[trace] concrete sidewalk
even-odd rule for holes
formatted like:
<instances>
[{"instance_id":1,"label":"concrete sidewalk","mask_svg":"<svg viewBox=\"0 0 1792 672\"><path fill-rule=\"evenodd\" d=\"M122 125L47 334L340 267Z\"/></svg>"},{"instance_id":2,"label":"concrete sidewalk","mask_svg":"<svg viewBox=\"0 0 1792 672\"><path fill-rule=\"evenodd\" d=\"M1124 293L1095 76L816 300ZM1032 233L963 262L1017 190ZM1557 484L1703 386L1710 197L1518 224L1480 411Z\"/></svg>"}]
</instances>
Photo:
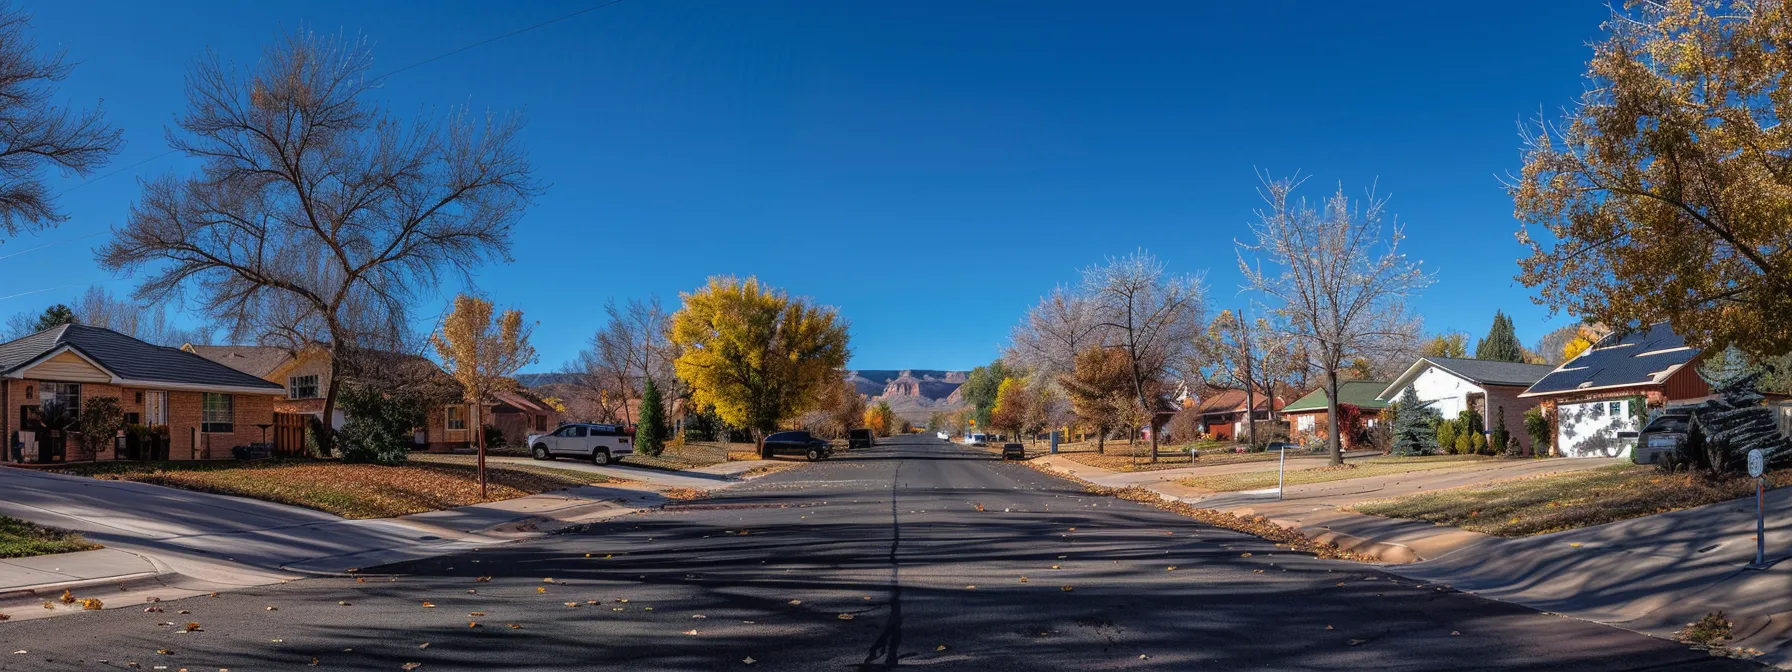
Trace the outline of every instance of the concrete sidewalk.
<instances>
[{"instance_id":1,"label":"concrete sidewalk","mask_svg":"<svg viewBox=\"0 0 1792 672\"><path fill-rule=\"evenodd\" d=\"M0 612L15 618L43 617L82 609L79 604L40 609L34 607L65 589L83 589L115 608L126 591L132 604L272 583L533 538L563 527L620 516L667 502L660 491L673 488L718 489L740 482L739 474L765 464L755 461L720 465L695 473L582 465L631 482L578 488L390 519L349 520L318 511L243 498L181 490L140 483L96 479L22 469L0 468L0 514L77 532L106 548L96 551L0 561ZM570 462L553 466L579 469Z\"/></svg>"},{"instance_id":2,"label":"concrete sidewalk","mask_svg":"<svg viewBox=\"0 0 1792 672\"><path fill-rule=\"evenodd\" d=\"M1734 647L1764 651L1759 661L1787 668L1792 662L1792 566L1792 562L1779 563L1766 570L1744 570L1755 555L1755 502L1749 498L1529 538L1488 538L1427 562L1387 568L1400 576L1444 584L1477 595L1665 637L1712 611L1724 611L1736 625ZM1766 545L1769 559L1784 558L1792 548L1792 487L1766 493Z\"/></svg>"}]
</instances>

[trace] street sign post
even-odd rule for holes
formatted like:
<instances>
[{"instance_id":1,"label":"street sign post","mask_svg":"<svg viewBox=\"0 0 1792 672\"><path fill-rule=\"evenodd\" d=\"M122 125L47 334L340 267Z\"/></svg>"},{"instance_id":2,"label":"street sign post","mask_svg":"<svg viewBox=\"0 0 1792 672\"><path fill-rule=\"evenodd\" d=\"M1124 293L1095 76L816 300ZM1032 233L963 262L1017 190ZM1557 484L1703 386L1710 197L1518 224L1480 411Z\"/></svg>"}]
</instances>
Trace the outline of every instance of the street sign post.
<instances>
[{"instance_id":1,"label":"street sign post","mask_svg":"<svg viewBox=\"0 0 1792 672\"><path fill-rule=\"evenodd\" d=\"M1287 450L1284 448L1279 450L1280 454L1278 470L1278 482L1277 495L1278 501L1282 501L1285 481L1285 469Z\"/></svg>"},{"instance_id":2,"label":"street sign post","mask_svg":"<svg viewBox=\"0 0 1792 672\"><path fill-rule=\"evenodd\" d=\"M1747 464L1749 476L1757 480L1757 552L1754 562L1746 567L1752 569L1764 569L1770 566L1765 557L1764 518L1764 488L1765 456L1761 449L1753 449L1747 453Z\"/></svg>"}]
</instances>

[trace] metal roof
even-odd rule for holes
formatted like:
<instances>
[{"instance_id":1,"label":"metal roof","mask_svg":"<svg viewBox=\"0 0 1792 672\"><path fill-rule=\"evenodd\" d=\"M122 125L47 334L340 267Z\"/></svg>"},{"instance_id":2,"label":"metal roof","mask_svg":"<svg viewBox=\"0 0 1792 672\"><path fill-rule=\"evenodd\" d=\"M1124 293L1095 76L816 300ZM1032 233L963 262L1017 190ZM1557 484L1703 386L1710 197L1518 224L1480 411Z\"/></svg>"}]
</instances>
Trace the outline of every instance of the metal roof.
<instances>
[{"instance_id":1,"label":"metal roof","mask_svg":"<svg viewBox=\"0 0 1792 672\"><path fill-rule=\"evenodd\" d=\"M118 382L134 384L157 383L193 388L229 388L233 390L264 390L270 394L283 393L284 387L183 350L151 344L108 329L78 324L65 324L0 345L0 375L11 374L64 347L90 360L116 377Z\"/></svg>"},{"instance_id":2,"label":"metal roof","mask_svg":"<svg viewBox=\"0 0 1792 672\"><path fill-rule=\"evenodd\" d=\"M1699 350L1690 346L1664 322L1630 334L1609 336L1556 369L1530 387L1522 396L1536 396L1605 388L1659 384L1701 355Z\"/></svg>"}]
</instances>

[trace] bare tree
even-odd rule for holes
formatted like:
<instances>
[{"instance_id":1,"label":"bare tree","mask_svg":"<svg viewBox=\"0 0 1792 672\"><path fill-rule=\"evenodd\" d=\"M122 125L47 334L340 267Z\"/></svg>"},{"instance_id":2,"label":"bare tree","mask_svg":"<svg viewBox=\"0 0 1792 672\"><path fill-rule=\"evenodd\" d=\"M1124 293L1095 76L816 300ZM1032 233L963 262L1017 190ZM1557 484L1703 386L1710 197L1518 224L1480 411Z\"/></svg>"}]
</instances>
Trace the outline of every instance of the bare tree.
<instances>
[{"instance_id":1,"label":"bare tree","mask_svg":"<svg viewBox=\"0 0 1792 672\"><path fill-rule=\"evenodd\" d=\"M1200 278L1169 276L1160 262L1148 252L1141 250L1126 257L1108 259L1106 263L1083 270L1083 288L1097 307L1099 325L1111 331L1109 342L1127 354L1133 393L1138 408L1153 426L1163 380L1174 372L1174 365L1187 361L1204 312L1205 290ZM1151 462L1158 459L1159 434L1154 425L1151 435Z\"/></svg>"},{"instance_id":2,"label":"bare tree","mask_svg":"<svg viewBox=\"0 0 1792 672\"><path fill-rule=\"evenodd\" d=\"M89 286L72 309L79 323L113 330L148 342L171 347L178 347L187 343L210 344L210 332L203 327L189 329L176 326L170 321L168 306L160 304L145 305L114 296L100 285Z\"/></svg>"},{"instance_id":3,"label":"bare tree","mask_svg":"<svg viewBox=\"0 0 1792 672\"><path fill-rule=\"evenodd\" d=\"M1076 356L1092 345L1100 345L1106 333L1101 324L1098 306L1088 297L1069 287L1058 286L1033 307L1013 330L1006 356L1016 367L1031 370L1046 380L1055 381L1058 377L1074 371Z\"/></svg>"},{"instance_id":4,"label":"bare tree","mask_svg":"<svg viewBox=\"0 0 1792 672\"><path fill-rule=\"evenodd\" d=\"M1197 337L1197 349L1203 353L1205 381L1213 387L1243 389L1246 395L1246 417L1248 442L1258 446L1256 410L1260 398L1267 396L1268 419L1275 420L1280 416L1276 404L1277 392L1293 366L1287 337L1273 328L1268 321L1260 318L1253 321L1234 311L1224 310L1214 319L1203 336Z\"/></svg>"},{"instance_id":5,"label":"bare tree","mask_svg":"<svg viewBox=\"0 0 1792 672\"><path fill-rule=\"evenodd\" d=\"M1339 373L1358 359L1373 361L1378 354L1413 346L1420 326L1407 312L1406 301L1430 285L1434 278L1397 249L1404 235L1397 221L1385 237L1381 225L1387 200L1370 193L1365 206L1354 206L1341 188L1317 207L1292 193L1305 181L1300 178L1273 179L1263 174L1260 194L1266 203L1252 227L1254 243L1238 242L1238 261L1247 288L1260 292L1275 303L1274 310L1283 317L1288 334L1303 343L1311 367L1324 376L1329 418L1338 418ZM1332 465L1343 464L1338 422L1328 424Z\"/></svg>"},{"instance_id":6,"label":"bare tree","mask_svg":"<svg viewBox=\"0 0 1792 672\"><path fill-rule=\"evenodd\" d=\"M366 77L372 55L363 43L299 32L277 41L250 73L241 73L212 55L195 66L187 78L188 108L168 138L173 147L200 161L199 173L185 178L167 176L147 182L124 227L99 252L100 265L110 271L147 271L136 297L152 302L193 290L202 309L225 322L236 340L259 339L260 311L276 305L303 328L297 338L317 337L330 352L360 346L371 333L398 342L408 330L408 312L418 289L438 287L445 272L468 277L475 266L490 259L508 260L510 229L539 190L519 141L520 119L514 116L477 118L459 110L443 123L395 120L370 100L381 82ZM339 363L334 356L322 412L329 418L337 400Z\"/></svg>"},{"instance_id":7,"label":"bare tree","mask_svg":"<svg viewBox=\"0 0 1792 672\"><path fill-rule=\"evenodd\" d=\"M6 2L0 2L0 230L9 235L50 227L65 219L44 182L45 168L54 167L66 175L86 176L107 164L122 145L122 131L109 127L98 107L80 113L51 104L54 83L62 80L74 69L61 52L47 58L37 53L37 44L29 32L30 15Z\"/></svg>"}]
</instances>

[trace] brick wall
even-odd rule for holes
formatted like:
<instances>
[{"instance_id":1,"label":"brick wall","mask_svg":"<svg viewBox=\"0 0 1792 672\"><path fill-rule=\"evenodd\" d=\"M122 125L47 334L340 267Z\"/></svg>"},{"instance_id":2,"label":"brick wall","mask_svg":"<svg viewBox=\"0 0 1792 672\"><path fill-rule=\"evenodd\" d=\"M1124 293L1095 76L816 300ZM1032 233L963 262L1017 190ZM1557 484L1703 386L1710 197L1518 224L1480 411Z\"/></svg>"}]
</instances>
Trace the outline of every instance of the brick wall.
<instances>
[{"instance_id":1,"label":"brick wall","mask_svg":"<svg viewBox=\"0 0 1792 672\"><path fill-rule=\"evenodd\" d=\"M1540 403L1534 398L1519 398L1526 388L1522 387L1489 385L1484 387L1486 394L1483 424L1490 433L1498 423L1500 416L1500 408L1504 409L1505 428L1508 434L1524 448L1526 454L1530 454L1532 441L1524 425L1524 414L1532 408L1537 407Z\"/></svg>"}]
</instances>

